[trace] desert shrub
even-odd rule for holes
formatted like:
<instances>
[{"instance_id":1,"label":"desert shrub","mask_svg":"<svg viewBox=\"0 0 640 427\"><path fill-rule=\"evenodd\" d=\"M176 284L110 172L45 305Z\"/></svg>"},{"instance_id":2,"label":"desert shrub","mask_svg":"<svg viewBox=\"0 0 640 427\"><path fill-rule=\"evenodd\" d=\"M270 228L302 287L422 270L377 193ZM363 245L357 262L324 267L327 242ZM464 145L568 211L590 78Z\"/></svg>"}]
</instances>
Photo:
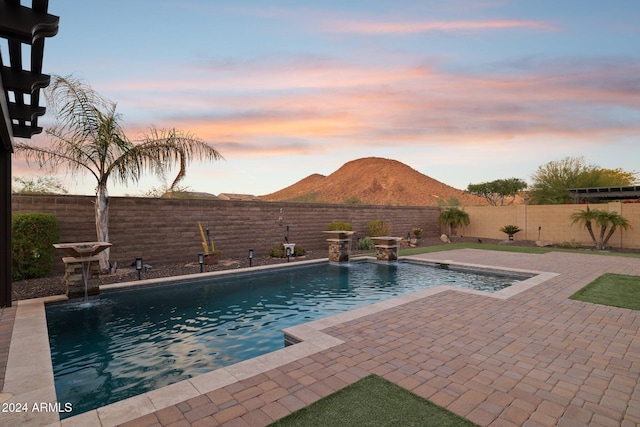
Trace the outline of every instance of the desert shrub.
<instances>
[{"instance_id":1,"label":"desert shrub","mask_svg":"<svg viewBox=\"0 0 640 427\"><path fill-rule=\"evenodd\" d=\"M350 223L339 221L334 221L330 223L329 222L327 230L330 231L352 231L352 226Z\"/></svg>"},{"instance_id":2,"label":"desert shrub","mask_svg":"<svg viewBox=\"0 0 640 427\"><path fill-rule=\"evenodd\" d=\"M357 240L356 248L359 250L371 250L375 248L375 245L373 241L370 237L363 237L363 238Z\"/></svg>"},{"instance_id":3,"label":"desert shrub","mask_svg":"<svg viewBox=\"0 0 640 427\"><path fill-rule=\"evenodd\" d=\"M286 253L285 249L284 244L276 245L269 250L269 256L276 258L286 258ZM302 256L306 255L306 250L297 244L294 248L294 253L291 255L295 257Z\"/></svg>"},{"instance_id":4,"label":"desert shrub","mask_svg":"<svg viewBox=\"0 0 640 427\"><path fill-rule=\"evenodd\" d=\"M55 254L55 249L52 245L60 241L59 223L54 215L38 213L30 213L26 214L12 214L12 281L18 280L43 277L50 273L53 267L53 262Z\"/></svg>"},{"instance_id":5,"label":"desert shrub","mask_svg":"<svg viewBox=\"0 0 640 427\"><path fill-rule=\"evenodd\" d=\"M380 220L373 220L368 222L367 227L367 231L368 231L367 235L371 237L384 236L390 235L391 231L391 227L390 223Z\"/></svg>"},{"instance_id":6,"label":"desert shrub","mask_svg":"<svg viewBox=\"0 0 640 427\"><path fill-rule=\"evenodd\" d=\"M578 249L582 248L582 243L573 239L570 241L565 241L559 244L558 247L565 249Z\"/></svg>"},{"instance_id":7,"label":"desert shrub","mask_svg":"<svg viewBox=\"0 0 640 427\"><path fill-rule=\"evenodd\" d=\"M357 205L363 204L363 201L356 196L354 195L344 199L343 203L346 204L359 204Z\"/></svg>"}]
</instances>

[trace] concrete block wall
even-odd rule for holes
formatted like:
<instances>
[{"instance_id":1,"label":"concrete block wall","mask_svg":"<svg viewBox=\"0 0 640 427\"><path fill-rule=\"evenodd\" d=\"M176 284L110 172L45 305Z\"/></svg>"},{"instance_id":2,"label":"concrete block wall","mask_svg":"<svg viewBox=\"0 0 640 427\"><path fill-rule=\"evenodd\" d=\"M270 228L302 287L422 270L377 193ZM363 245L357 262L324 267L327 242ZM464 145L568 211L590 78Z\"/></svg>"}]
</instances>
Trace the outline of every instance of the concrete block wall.
<instances>
[{"instance_id":1,"label":"concrete block wall","mask_svg":"<svg viewBox=\"0 0 640 427\"><path fill-rule=\"evenodd\" d=\"M353 224L355 239L366 235L368 220L387 220L392 226L392 235L403 237L415 227L423 228L424 237L434 237L440 235L439 209L434 207L420 207L295 203L213 200L194 200L111 197L109 215L111 251L111 260L127 266L138 256L142 256L145 263L184 262L197 259L197 254L202 251L198 222L210 229L216 248L223 252L222 258L247 256L249 248L253 248L256 256L266 255L271 247L284 241L287 224L289 228L289 241L298 244L307 250L328 252L327 236L322 233L331 221L344 221ZM12 201L12 212L39 212L55 214L60 224L62 242L96 241L93 196L58 196L14 195ZM283 216L282 226L278 221Z\"/></svg>"}]
</instances>

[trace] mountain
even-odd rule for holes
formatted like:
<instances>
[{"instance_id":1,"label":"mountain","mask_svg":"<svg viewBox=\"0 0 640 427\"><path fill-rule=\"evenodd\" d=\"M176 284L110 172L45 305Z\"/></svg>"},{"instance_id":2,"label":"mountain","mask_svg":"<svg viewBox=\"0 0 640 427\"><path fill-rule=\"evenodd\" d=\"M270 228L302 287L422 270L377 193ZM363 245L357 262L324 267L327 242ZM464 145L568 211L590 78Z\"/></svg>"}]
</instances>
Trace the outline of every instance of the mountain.
<instances>
[{"instance_id":1,"label":"mountain","mask_svg":"<svg viewBox=\"0 0 640 427\"><path fill-rule=\"evenodd\" d=\"M396 160L372 157L350 161L328 176L313 174L284 189L268 195L260 196L262 200L273 201L326 202L330 203L359 202L368 204L422 206L437 205L439 200L448 201L453 195L463 204L470 205L487 204L484 199L464 192L427 176Z\"/></svg>"}]
</instances>

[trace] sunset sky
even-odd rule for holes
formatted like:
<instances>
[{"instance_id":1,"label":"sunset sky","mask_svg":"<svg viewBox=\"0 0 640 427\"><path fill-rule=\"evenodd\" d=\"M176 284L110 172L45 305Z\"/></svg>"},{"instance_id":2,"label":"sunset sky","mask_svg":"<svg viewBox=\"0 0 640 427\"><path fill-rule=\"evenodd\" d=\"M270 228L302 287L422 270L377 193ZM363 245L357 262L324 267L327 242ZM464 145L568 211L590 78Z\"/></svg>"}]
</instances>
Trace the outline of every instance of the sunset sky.
<instances>
[{"instance_id":1,"label":"sunset sky","mask_svg":"<svg viewBox=\"0 0 640 427\"><path fill-rule=\"evenodd\" d=\"M347 161L370 156L396 159L433 178L463 190L469 184L516 176L526 181L541 164L568 156L584 156L589 164L640 171L640 1L620 1L396 0L392 1L116 0L109 1L49 0L49 13L60 16L59 34L46 41L43 73L83 77L103 96L117 102L128 137L134 141L148 127L188 129L219 150L226 161L191 165L183 184L198 192L271 194L313 173L329 175ZM57 175L71 193L93 194L95 184L90 176L75 181L61 173ZM111 195L137 195L162 182L149 177L137 185L110 187ZM24 177L47 174L14 158L14 175ZM49 114L39 121L46 127L53 120ZM46 143L46 136L38 136L33 143Z\"/></svg>"}]
</instances>

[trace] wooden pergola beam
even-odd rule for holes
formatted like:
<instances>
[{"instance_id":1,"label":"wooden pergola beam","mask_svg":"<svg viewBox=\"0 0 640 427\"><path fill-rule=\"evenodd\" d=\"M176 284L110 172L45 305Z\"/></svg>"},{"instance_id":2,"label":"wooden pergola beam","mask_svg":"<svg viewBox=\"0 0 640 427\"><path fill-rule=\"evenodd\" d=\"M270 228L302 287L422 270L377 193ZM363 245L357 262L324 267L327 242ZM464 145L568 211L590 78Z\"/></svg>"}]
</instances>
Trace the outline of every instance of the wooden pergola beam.
<instances>
[{"instance_id":1,"label":"wooden pergola beam","mask_svg":"<svg viewBox=\"0 0 640 427\"><path fill-rule=\"evenodd\" d=\"M19 0L0 0L0 38L6 39L9 48L7 65L3 61L3 57L0 51L0 112L2 116L0 120L0 307L8 307L12 305L12 294L11 271L12 267L11 250L11 190L13 141L14 137L29 138L43 130L37 123L39 117L45 113L45 108L40 106L40 90L48 85L50 80L49 76L41 74L44 50L44 40L57 34L59 18L47 13L48 0L32 0L32 7L22 6ZM30 58L26 58L28 65L24 64L23 45L31 46Z\"/></svg>"}]
</instances>

